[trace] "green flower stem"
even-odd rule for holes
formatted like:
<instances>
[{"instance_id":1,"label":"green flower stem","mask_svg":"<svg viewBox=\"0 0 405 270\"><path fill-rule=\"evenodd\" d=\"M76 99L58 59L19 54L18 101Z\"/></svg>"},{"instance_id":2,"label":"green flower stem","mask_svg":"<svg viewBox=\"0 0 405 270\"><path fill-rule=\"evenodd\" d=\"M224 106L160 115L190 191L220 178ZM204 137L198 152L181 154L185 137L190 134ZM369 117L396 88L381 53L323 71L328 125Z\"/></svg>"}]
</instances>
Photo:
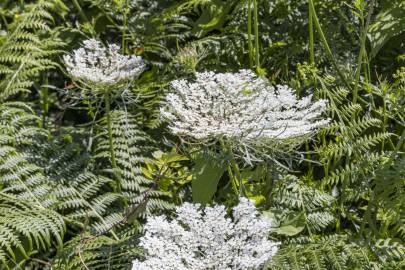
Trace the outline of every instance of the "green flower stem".
<instances>
[{"instance_id":1,"label":"green flower stem","mask_svg":"<svg viewBox=\"0 0 405 270\"><path fill-rule=\"evenodd\" d=\"M222 139L220 139L220 142L221 146L225 152L229 154L230 157L229 164L227 167L229 175L231 179L234 191L240 196L244 195L245 191L244 193L243 179L241 175L239 167L237 163L233 152L231 146Z\"/></svg>"},{"instance_id":2,"label":"green flower stem","mask_svg":"<svg viewBox=\"0 0 405 270\"><path fill-rule=\"evenodd\" d=\"M10 28L6 18L2 12L0 15L2 19L6 29L8 32L10 29Z\"/></svg>"},{"instance_id":3,"label":"green flower stem","mask_svg":"<svg viewBox=\"0 0 405 270\"><path fill-rule=\"evenodd\" d=\"M260 68L259 44L259 40L258 21L258 11L257 0L253 0L254 8L254 25L255 43L255 59L256 69Z\"/></svg>"},{"instance_id":4,"label":"green flower stem","mask_svg":"<svg viewBox=\"0 0 405 270\"><path fill-rule=\"evenodd\" d=\"M252 12L251 7L252 3L250 2L253 0L248 0L248 17L247 22L248 40L249 59L249 65L252 70L253 68L253 53L252 34Z\"/></svg>"},{"instance_id":5,"label":"green flower stem","mask_svg":"<svg viewBox=\"0 0 405 270\"><path fill-rule=\"evenodd\" d=\"M364 57L365 61L364 65L365 73L365 80L367 84L369 84L371 80L371 76L370 61L368 56L366 50L364 50ZM367 86L370 92L371 90L371 89L369 85L367 85Z\"/></svg>"},{"instance_id":6,"label":"green flower stem","mask_svg":"<svg viewBox=\"0 0 405 270\"><path fill-rule=\"evenodd\" d=\"M237 194L239 193L238 190L238 185L237 181L234 180L236 179L233 173L232 168L230 164L227 165L227 170L230 178L231 180L232 187L236 195Z\"/></svg>"},{"instance_id":7,"label":"green flower stem","mask_svg":"<svg viewBox=\"0 0 405 270\"><path fill-rule=\"evenodd\" d=\"M232 188L234 190L235 194L238 194L238 184L235 180L235 177L231 166L229 162L227 165L227 169L230 180L231 180ZM226 153L228 153L228 149L223 139L220 139L219 141L223 151Z\"/></svg>"},{"instance_id":8,"label":"green flower stem","mask_svg":"<svg viewBox=\"0 0 405 270\"><path fill-rule=\"evenodd\" d=\"M274 164L272 163L266 163L265 165L266 167L265 172L266 170L266 175L265 180L266 178L265 196L265 201L266 209L268 209L271 207L272 197L272 192L274 188L274 176L273 178Z\"/></svg>"},{"instance_id":9,"label":"green flower stem","mask_svg":"<svg viewBox=\"0 0 405 270\"><path fill-rule=\"evenodd\" d=\"M87 17L83 11L78 1L79 0L72 0L73 4L77 10L80 16L84 21L89 22L89 21Z\"/></svg>"},{"instance_id":10,"label":"green flower stem","mask_svg":"<svg viewBox=\"0 0 405 270\"><path fill-rule=\"evenodd\" d=\"M120 182L121 176L116 162L114 150L113 139L112 129L111 120L110 99L110 94L105 92L104 97L105 101L106 117L107 122L108 136L110 152L110 156L111 162L114 172L114 173L117 177L117 185L119 191L120 189Z\"/></svg>"},{"instance_id":11,"label":"green flower stem","mask_svg":"<svg viewBox=\"0 0 405 270\"><path fill-rule=\"evenodd\" d=\"M362 64L362 62L364 58L365 52L365 46L367 34L371 18L371 16L373 12L375 0L371 0L366 22L364 28L363 26L362 33L360 39L361 48L357 59L357 65L355 77L355 83L353 93L353 103L357 103L358 93L358 89L359 85L360 75Z\"/></svg>"},{"instance_id":12,"label":"green flower stem","mask_svg":"<svg viewBox=\"0 0 405 270\"><path fill-rule=\"evenodd\" d=\"M128 12L127 7L127 2L124 9L123 7L123 22L122 39L121 43L122 53L125 54L126 52L126 40L127 22L127 14Z\"/></svg>"},{"instance_id":13,"label":"green flower stem","mask_svg":"<svg viewBox=\"0 0 405 270\"><path fill-rule=\"evenodd\" d=\"M310 1L308 1L308 5L309 29L309 44L310 60L310 64L314 65L315 61L314 46L314 34L313 19L312 10L310 5Z\"/></svg>"},{"instance_id":14,"label":"green flower stem","mask_svg":"<svg viewBox=\"0 0 405 270\"><path fill-rule=\"evenodd\" d=\"M42 106L43 111L42 118L42 128L46 128L46 122L47 116L49 109L48 90L48 75L45 71L45 73L43 76L43 85L41 88Z\"/></svg>"},{"instance_id":15,"label":"green flower stem","mask_svg":"<svg viewBox=\"0 0 405 270\"><path fill-rule=\"evenodd\" d=\"M312 158L310 153L308 152L310 152L310 148L309 143L307 140L305 143L305 151L307 152L306 157L307 160L310 161ZM313 168L312 163L313 162L308 162L308 171L312 176Z\"/></svg>"},{"instance_id":16,"label":"green flower stem","mask_svg":"<svg viewBox=\"0 0 405 270\"><path fill-rule=\"evenodd\" d=\"M314 33L313 20L312 9L310 8L310 4L308 0L308 8L309 30L309 48L310 60L310 64L314 66L315 64L314 42ZM309 144L307 141L305 144L306 151L309 152ZM309 171L312 173L313 168L311 163L309 163ZM311 158L310 154L307 154L307 159L310 160Z\"/></svg>"},{"instance_id":17,"label":"green flower stem","mask_svg":"<svg viewBox=\"0 0 405 270\"><path fill-rule=\"evenodd\" d=\"M326 51L328 57L335 69L341 79L350 90L352 87L343 73L339 68L330 48L324 34L318 18L315 9L314 5L313 0L308 0L309 4L309 8L310 8L313 21L320 37L323 45Z\"/></svg>"},{"instance_id":18,"label":"green flower stem","mask_svg":"<svg viewBox=\"0 0 405 270\"><path fill-rule=\"evenodd\" d=\"M95 31L93 26L90 21L86 15L83 11L78 1L79 0L72 0L74 6L78 12L83 21L84 21L89 24L90 27L91 25L91 29L92 35L96 35L96 31Z\"/></svg>"},{"instance_id":19,"label":"green flower stem","mask_svg":"<svg viewBox=\"0 0 405 270\"><path fill-rule=\"evenodd\" d=\"M387 129L388 122L387 109L386 111L387 105L387 100L385 91L384 90L383 97L383 122L382 129L383 133L385 133ZM382 142L381 147L383 148L380 150L384 151L385 149L385 139L383 139Z\"/></svg>"},{"instance_id":20,"label":"green flower stem","mask_svg":"<svg viewBox=\"0 0 405 270\"><path fill-rule=\"evenodd\" d=\"M236 161L234 157L233 151L230 148L231 161L230 159L231 165L232 167L237 180L239 184L239 193L241 196L244 195L244 189L243 180L240 171L239 166L238 166Z\"/></svg>"}]
</instances>

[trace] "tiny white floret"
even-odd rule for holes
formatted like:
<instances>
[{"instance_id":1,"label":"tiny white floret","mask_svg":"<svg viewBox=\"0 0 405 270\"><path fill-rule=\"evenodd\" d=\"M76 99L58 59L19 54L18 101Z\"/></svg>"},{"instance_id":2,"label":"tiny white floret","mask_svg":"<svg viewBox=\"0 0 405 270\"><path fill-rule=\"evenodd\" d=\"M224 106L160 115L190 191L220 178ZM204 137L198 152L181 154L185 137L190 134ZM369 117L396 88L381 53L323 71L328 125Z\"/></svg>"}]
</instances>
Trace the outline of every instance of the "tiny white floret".
<instances>
[{"instance_id":1,"label":"tiny white floret","mask_svg":"<svg viewBox=\"0 0 405 270\"><path fill-rule=\"evenodd\" d=\"M100 41L94 39L90 39L83 42L83 47L76 50L70 55L65 55L63 58L67 71L74 81L79 81L86 84L95 85L112 86L139 76L145 69L146 65L142 58L135 55L127 56L119 53L120 47L112 43L105 47Z\"/></svg>"},{"instance_id":2,"label":"tiny white floret","mask_svg":"<svg viewBox=\"0 0 405 270\"><path fill-rule=\"evenodd\" d=\"M145 234L141 239L140 245L146 250L146 257L144 261L134 260L132 270L254 270L259 269L277 252L279 243L267 239L271 228L271 221L268 217L260 216L252 201L245 198L240 198L240 203L233 208L233 219L227 217L225 207L221 205L216 205L202 209L199 204L186 203L176 208L176 217L170 221L163 216L153 216L149 218L145 226Z\"/></svg>"},{"instance_id":3,"label":"tiny white floret","mask_svg":"<svg viewBox=\"0 0 405 270\"><path fill-rule=\"evenodd\" d=\"M321 118L321 114L325 111L327 103L325 99L313 102L310 95L299 100L292 89L284 85L271 86L266 78L255 75L251 70L241 70L237 73L220 73L208 72L196 73L196 81L174 80L171 85L174 91L166 96L167 107L161 108L161 115L169 121L169 126L172 132L179 135L193 138L198 140L223 137L234 139L249 141L260 139L286 139L306 135L318 128L326 125L330 120Z\"/></svg>"}]
</instances>

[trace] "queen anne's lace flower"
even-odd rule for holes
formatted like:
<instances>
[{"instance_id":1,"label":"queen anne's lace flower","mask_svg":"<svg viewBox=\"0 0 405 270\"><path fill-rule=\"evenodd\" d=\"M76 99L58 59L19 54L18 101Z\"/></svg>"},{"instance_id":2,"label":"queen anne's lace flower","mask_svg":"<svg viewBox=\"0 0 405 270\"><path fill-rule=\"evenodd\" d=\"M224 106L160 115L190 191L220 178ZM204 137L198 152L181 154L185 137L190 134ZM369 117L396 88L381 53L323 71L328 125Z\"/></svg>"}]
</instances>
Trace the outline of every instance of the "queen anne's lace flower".
<instances>
[{"instance_id":1,"label":"queen anne's lace flower","mask_svg":"<svg viewBox=\"0 0 405 270\"><path fill-rule=\"evenodd\" d=\"M74 51L72 55L65 55L63 58L68 72L74 80L83 82L87 84L107 86L115 85L119 83L130 79L136 77L143 72L146 66L145 63L140 56L127 56L119 54L119 46L110 43L106 48L102 43L94 39L90 39L83 42L84 46Z\"/></svg>"},{"instance_id":2,"label":"queen anne's lace flower","mask_svg":"<svg viewBox=\"0 0 405 270\"><path fill-rule=\"evenodd\" d=\"M258 218L258 213L252 201L241 197L239 205L233 208L233 220L226 217L226 210L224 206L215 205L201 210L199 204L185 203L176 209L176 218L171 221L162 216L150 217L145 226L146 233L141 239L141 245L147 252L146 260L142 262L137 260L133 262L133 270L251 270L258 269L278 251L278 244L267 239L272 222L264 216Z\"/></svg>"},{"instance_id":3,"label":"queen anne's lace flower","mask_svg":"<svg viewBox=\"0 0 405 270\"><path fill-rule=\"evenodd\" d=\"M196 82L188 82L184 80L176 80L171 83L175 91L167 95L166 100L169 106L161 109L161 115L171 121L170 129L176 134L188 136L198 139L204 139L212 137L244 138L250 140L262 138L274 138L283 139L305 135L317 128L327 124L329 120L319 120L321 114L326 108L326 100L311 101L312 97L308 96L300 100L296 98L292 89L287 86L279 85L275 87L271 86L265 78L256 76L252 71L242 70L237 73L222 73L216 74L212 72L196 73Z\"/></svg>"}]
</instances>

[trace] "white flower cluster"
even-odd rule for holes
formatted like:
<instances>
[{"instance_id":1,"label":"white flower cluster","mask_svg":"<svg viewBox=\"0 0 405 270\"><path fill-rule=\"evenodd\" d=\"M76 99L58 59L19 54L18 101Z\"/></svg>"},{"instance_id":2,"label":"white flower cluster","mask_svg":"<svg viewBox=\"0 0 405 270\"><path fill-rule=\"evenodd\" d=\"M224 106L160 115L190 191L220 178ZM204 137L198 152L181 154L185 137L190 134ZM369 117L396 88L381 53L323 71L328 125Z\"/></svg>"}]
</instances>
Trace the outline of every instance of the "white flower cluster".
<instances>
[{"instance_id":1,"label":"white flower cluster","mask_svg":"<svg viewBox=\"0 0 405 270\"><path fill-rule=\"evenodd\" d=\"M120 47L114 44L110 44L106 47L100 42L94 39L90 39L83 42L84 46L74 51L72 55L65 55L63 58L68 72L74 80L80 81L92 85L106 85L104 86L114 85L138 76L139 74L143 72L146 66L145 63L140 56L126 56L119 53Z\"/></svg>"},{"instance_id":2,"label":"white flower cluster","mask_svg":"<svg viewBox=\"0 0 405 270\"><path fill-rule=\"evenodd\" d=\"M325 109L327 104L325 100L311 101L311 95L301 99L297 99L292 89L287 86L281 85L274 87L263 77L259 77L249 70L241 70L237 73L222 73L216 74L212 72L197 73L195 82L189 82L185 80L176 80L171 83L175 91L167 95L166 100L169 106L161 109L162 116L171 121L171 131L177 134L188 136L198 139L203 139L214 137L244 138L250 140L261 138L277 138L282 139L300 136L307 134L319 127L326 125L329 121L325 119L320 119L321 114Z\"/></svg>"},{"instance_id":3,"label":"white flower cluster","mask_svg":"<svg viewBox=\"0 0 405 270\"><path fill-rule=\"evenodd\" d=\"M163 216L150 217L145 226L146 233L141 239L141 245L147 252L147 259L142 262L137 260L133 261L133 270L253 270L258 269L278 251L278 243L268 240L268 236L272 221L263 216L259 217L253 202L245 198L240 198L240 203L233 208L233 220L226 217L226 210L224 206L217 205L201 210L200 205L196 204L185 203L176 209L176 218L170 222Z\"/></svg>"}]
</instances>

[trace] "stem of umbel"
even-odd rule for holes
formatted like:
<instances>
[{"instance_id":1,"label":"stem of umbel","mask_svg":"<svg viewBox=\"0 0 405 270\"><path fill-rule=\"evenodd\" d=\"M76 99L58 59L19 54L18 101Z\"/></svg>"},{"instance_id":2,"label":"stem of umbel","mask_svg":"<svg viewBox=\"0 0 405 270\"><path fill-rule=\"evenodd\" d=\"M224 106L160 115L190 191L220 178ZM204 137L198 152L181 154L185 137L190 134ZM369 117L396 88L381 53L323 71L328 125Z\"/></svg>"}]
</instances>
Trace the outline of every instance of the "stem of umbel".
<instances>
[{"instance_id":1,"label":"stem of umbel","mask_svg":"<svg viewBox=\"0 0 405 270\"><path fill-rule=\"evenodd\" d=\"M253 68L253 54L252 35L252 13L251 8L252 4L251 1L253 0L248 0L248 13L247 24L248 38L248 42L249 60L249 65L252 70Z\"/></svg>"},{"instance_id":2,"label":"stem of umbel","mask_svg":"<svg viewBox=\"0 0 405 270\"><path fill-rule=\"evenodd\" d=\"M114 173L116 175L117 179L117 184L116 188L119 192L120 189L121 175L118 167L116 162L114 149L113 140L112 128L111 119L110 98L110 93L109 91L104 94L105 110L107 125L108 136L110 153L110 158Z\"/></svg>"},{"instance_id":3,"label":"stem of umbel","mask_svg":"<svg viewBox=\"0 0 405 270\"><path fill-rule=\"evenodd\" d=\"M245 196L246 194L245 189L243 183L243 179L238 165L233 152L232 147L230 142L225 140L221 138L219 141L223 152L227 154L229 157L227 168L228 174L232 184L232 187L235 193L240 196Z\"/></svg>"},{"instance_id":4,"label":"stem of umbel","mask_svg":"<svg viewBox=\"0 0 405 270\"><path fill-rule=\"evenodd\" d=\"M248 41L249 61L249 65L252 70L253 68L253 61L254 59L256 69L260 69L259 47L259 36L258 23L259 25L258 18L258 9L257 0L248 0L248 16L247 21ZM252 34L252 10L253 12L254 26L254 40L255 44L253 49ZM253 10L252 9L252 3L253 5Z\"/></svg>"}]
</instances>

